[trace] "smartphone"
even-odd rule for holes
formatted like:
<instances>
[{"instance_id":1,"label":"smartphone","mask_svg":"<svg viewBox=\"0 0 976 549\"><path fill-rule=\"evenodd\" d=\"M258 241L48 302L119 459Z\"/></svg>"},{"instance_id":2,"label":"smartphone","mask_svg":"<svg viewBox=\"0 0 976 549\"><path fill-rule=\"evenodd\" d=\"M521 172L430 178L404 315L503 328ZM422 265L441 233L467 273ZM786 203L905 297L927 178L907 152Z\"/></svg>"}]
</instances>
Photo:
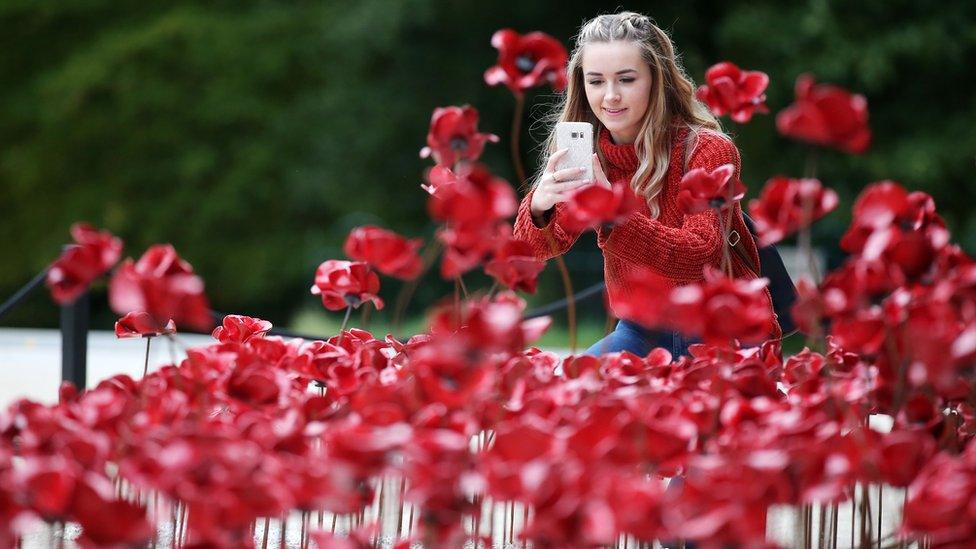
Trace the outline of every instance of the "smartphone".
<instances>
[{"instance_id":1,"label":"smartphone","mask_svg":"<svg viewBox=\"0 0 976 549\"><path fill-rule=\"evenodd\" d=\"M592 155L594 151L593 134L593 125L587 122L558 122L556 126L556 150L569 149L557 165L556 170L577 167L585 168L585 173L577 179L593 180Z\"/></svg>"}]
</instances>

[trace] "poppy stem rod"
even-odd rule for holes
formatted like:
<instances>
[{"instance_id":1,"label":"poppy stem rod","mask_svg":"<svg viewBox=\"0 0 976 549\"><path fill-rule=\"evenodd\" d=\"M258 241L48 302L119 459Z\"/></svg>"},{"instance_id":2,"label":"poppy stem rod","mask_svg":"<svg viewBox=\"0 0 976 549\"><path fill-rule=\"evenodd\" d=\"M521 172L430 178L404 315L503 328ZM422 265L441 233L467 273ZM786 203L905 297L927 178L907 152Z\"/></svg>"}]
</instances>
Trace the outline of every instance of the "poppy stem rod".
<instances>
[{"instance_id":1,"label":"poppy stem rod","mask_svg":"<svg viewBox=\"0 0 976 549\"><path fill-rule=\"evenodd\" d=\"M819 284L821 278L816 263L812 248L812 241L811 226L813 219L813 210L814 206L812 197L803 201L802 208L801 228L798 238L798 244L808 263L808 268L814 283ZM818 159L818 148L811 146L808 151L804 173L804 178L816 178Z\"/></svg>"},{"instance_id":2,"label":"poppy stem rod","mask_svg":"<svg viewBox=\"0 0 976 549\"><path fill-rule=\"evenodd\" d=\"M812 145L809 149L806 161L804 177L809 178L816 178L818 159L818 149Z\"/></svg>"},{"instance_id":3,"label":"poppy stem rod","mask_svg":"<svg viewBox=\"0 0 976 549\"><path fill-rule=\"evenodd\" d=\"M398 334L402 317L407 305L409 302L421 279L434 262L441 249L439 241L435 239L431 239L422 256L422 269L418 276L404 284L397 296L393 320L393 328L394 334Z\"/></svg>"},{"instance_id":4,"label":"poppy stem rod","mask_svg":"<svg viewBox=\"0 0 976 549\"><path fill-rule=\"evenodd\" d=\"M352 311L353 307L352 305L348 305L346 309L345 315L342 323L339 330L339 337L337 345L341 345L345 334L345 330Z\"/></svg>"},{"instance_id":5,"label":"poppy stem rod","mask_svg":"<svg viewBox=\"0 0 976 549\"><path fill-rule=\"evenodd\" d=\"M145 338L147 342L146 347L144 365L143 378L145 378L148 372L148 362L149 358L151 341L154 336L150 335Z\"/></svg>"},{"instance_id":6,"label":"poppy stem rod","mask_svg":"<svg viewBox=\"0 0 976 549\"><path fill-rule=\"evenodd\" d=\"M523 93L517 93L515 96L515 108L513 117L511 138L510 143L512 160L519 186L524 184L526 178L520 155L519 142L521 127L521 121L523 113L525 99Z\"/></svg>"},{"instance_id":7,"label":"poppy stem rod","mask_svg":"<svg viewBox=\"0 0 976 549\"><path fill-rule=\"evenodd\" d=\"M802 211L802 227L798 235L798 242L801 253L805 258L808 264L808 270L814 284L819 284L821 281L821 277L812 245L812 236L813 198L808 198L803 200Z\"/></svg>"},{"instance_id":8,"label":"poppy stem rod","mask_svg":"<svg viewBox=\"0 0 976 549\"><path fill-rule=\"evenodd\" d=\"M570 346L571 354L575 354L577 345L576 307L571 280L569 273L564 260L562 256L557 256L555 260L561 276L566 295L568 329L569 327Z\"/></svg>"}]
</instances>

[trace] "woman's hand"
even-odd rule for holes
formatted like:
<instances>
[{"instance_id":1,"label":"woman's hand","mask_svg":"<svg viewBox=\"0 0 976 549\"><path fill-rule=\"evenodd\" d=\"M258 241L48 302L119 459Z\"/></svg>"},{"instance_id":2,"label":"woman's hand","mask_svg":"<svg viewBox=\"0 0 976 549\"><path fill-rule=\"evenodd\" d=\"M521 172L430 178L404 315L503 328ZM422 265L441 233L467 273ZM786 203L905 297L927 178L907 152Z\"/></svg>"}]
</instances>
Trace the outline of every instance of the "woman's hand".
<instances>
[{"instance_id":1,"label":"woman's hand","mask_svg":"<svg viewBox=\"0 0 976 549\"><path fill-rule=\"evenodd\" d=\"M592 157L592 172L594 176L595 183L607 188L611 188L611 184L604 172L598 156L595 152Z\"/></svg>"},{"instance_id":2,"label":"woman's hand","mask_svg":"<svg viewBox=\"0 0 976 549\"><path fill-rule=\"evenodd\" d=\"M568 200L575 190L593 183L593 180L579 179L586 172L585 168L568 168L560 170L554 170L559 161L569 149L562 149L552 154L534 191L530 205L531 214L536 217L541 217L557 203Z\"/></svg>"}]
</instances>

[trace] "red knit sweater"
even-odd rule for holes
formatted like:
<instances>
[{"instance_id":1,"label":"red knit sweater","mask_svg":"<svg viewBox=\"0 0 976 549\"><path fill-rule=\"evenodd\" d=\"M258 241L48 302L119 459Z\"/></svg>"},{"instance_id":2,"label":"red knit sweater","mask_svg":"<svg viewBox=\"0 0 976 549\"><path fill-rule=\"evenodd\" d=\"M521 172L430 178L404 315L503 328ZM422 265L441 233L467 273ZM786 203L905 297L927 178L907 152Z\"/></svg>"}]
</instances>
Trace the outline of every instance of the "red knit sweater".
<instances>
[{"instance_id":1,"label":"red knit sweater","mask_svg":"<svg viewBox=\"0 0 976 549\"><path fill-rule=\"evenodd\" d=\"M705 265L721 266L722 256L720 222L715 212L710 210L694 215L684 215L677 206L677 195L684 168L684 149L689 129L684 127L674 132L668 170L659 198L660 213L657 219L651 219L649 209L645 203L639 212L609 230L598 230L598 245L603 250L605 279L610 296L626 296L625 281L629 273L644 267L659 275L672 287L702 280ZM581 232L568 230L562 222L565 215L565 203L556 205L547 225L541 228L535 225L530 210L532 191L521 202L514 227L514 236L532 245L537 257L544 260L565 253L580 236ZM698 131L698 136L688 162L688 169L703 168L710 171L724 164L731 163L736 167L733 177L740 177L740 156L734 144L721 134L704 129ZM603 167L610 182L630 182L640 164L633 144L615 145L607 130L600 128L598 143L605 159ZM740 205L734 206L733 227L742 235L746 250L755 264L759 265L758 253L742 217ZM731 254L734 276L745 278L756 278L735 254ZM777 323L770 337L779 338L782 332ZM765 295L772 310L772 302L767 290Z\"/></svg>"}]
</instances>

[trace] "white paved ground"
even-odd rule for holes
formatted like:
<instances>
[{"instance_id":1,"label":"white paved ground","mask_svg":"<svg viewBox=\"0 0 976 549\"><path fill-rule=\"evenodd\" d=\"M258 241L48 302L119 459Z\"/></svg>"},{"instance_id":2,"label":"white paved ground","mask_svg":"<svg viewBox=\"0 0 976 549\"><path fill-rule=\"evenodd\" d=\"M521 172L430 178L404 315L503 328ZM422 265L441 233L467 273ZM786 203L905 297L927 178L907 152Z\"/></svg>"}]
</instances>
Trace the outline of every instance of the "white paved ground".
<instances>
[{"instance_id":1,"label":"white paved ground","mask_svg":"<svg viewBox=\"0 0 976 549\"><path fill-rule=\"evenodd\" d=\"M61 343L60 332L56 330L0 328L0 408L4 408L18 398L28 398L45 403L53 403L57 401L58 388L61 381ZM92 331L88 339L88 386L92 387L101 380L123 372L136 378L142 375L146 345L145 339L117 339L112 332ZM149 369L153 369L176 360L181 360L186 357L179 343L175 344L164 338L154 338L150 347ZM180 341L190 346L199 346L214 341L209 336L178 334Z\"/></svg>"}]
</instances>

